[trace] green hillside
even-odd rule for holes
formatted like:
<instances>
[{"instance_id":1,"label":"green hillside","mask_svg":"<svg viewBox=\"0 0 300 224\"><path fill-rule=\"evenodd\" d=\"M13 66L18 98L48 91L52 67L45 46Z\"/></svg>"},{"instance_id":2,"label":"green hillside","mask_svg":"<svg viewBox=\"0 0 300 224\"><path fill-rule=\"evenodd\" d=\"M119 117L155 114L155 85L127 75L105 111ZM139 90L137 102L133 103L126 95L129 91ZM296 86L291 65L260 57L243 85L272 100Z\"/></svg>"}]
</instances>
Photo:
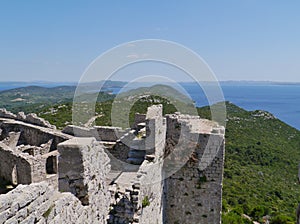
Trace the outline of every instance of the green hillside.
<instances>
[{"instance_id":1,"label":"green hillside","mask_svg":"<svg viewBox=\"0 0 300 224\"><path fill-rule=\"evenodd\" d=\"M23 87L2 91L0 91L0 108L5 108L10 111L15 112L23 111L27 113L35 112L35 113L39 112L52 105L57 104L69 103L73 101L74 94L77 86L61 86L49 88L37 86L29 86L27 87ZM114 98L115 96L107 93L101 92L99 93L83 93L80 97L81 100L94 98L97 97L99 102L109 100Z\"/></svg>"},{"instance_id":2,"label":"green hillside","mask_svg":"<svg viewBox=\"0 0 300 224\"><path fill-rule=\"evenodd\" d=\"M300 187L297 179L298 169L298 165L300 158L300 132L277 119L270 113L263 111L257 111L249 112L230 103L227 103L226 149L223 195L223 223L234 224L249 223L240 217L244 214L249 215L252 219L263 223L262 217L268 218L269 215L272 218L270 223L295 223L295 215L296 209L300 200ZM198 110L204 116L209 116L209 107Z\"/></svg>"},{"instance_id":3,"label":"green hillside","mask_svg":"<svg viewBox=\"0 0 300 224\"><path fill-rule=\"evenodd\" d=\"M263 111L255 111L249 112L232 104L227 102L226 146L224 180L223 187L223 224L235 224L252 223L246 218L241 217L250 217L251 219L263 223L263 217L270 219L270 224L276 224L295 223L295 211L300 200L300 186L297 179L298 165L300 158L300 132L277 119L270 113ZM22 107L34 111L38 111L38 114L48 120L59 128L62 128L72 122L72 102L67 100L65 103L58 103L41 107L37 104L33 104L29 107ZM135 112L144 113L148 105L162 103L164 106L164 113L172 113L177 110L169 101L158 96L145 95L135 102L131 110L130 115L131 121ZM100 95L96 104L96 115L101 115L96 120L96 125L111 125L110 117L112 101L113 96L106 94L102 96ZM204 118L210 118L210 111L209 107L198 108L199 115ZM15 90L15 94L20 94L20 90ZM61 94L57 90L57 97ZM39 97L46 97L46 93ZM14 108L15 111L20 108Z\"/></svg>"},{"instance_id":4,"label":"green hillside","mask_svg":"<svg viewBox=\"0 0 300 224\"><path fill-rule=\"evenodd\" d=\"M55 103L61 103L66 101L70 101L73 97L75 90L75 86L63 86L51 88L48 88L36 86L27 86L29 87L24 87L3 91L0 92L0 96L1 100L0 103L0 107L3 107L9 110L13 110L14 111L27 106L38 105L36 104L43 105L49 105Z\"/></svg>"}]
</instances>

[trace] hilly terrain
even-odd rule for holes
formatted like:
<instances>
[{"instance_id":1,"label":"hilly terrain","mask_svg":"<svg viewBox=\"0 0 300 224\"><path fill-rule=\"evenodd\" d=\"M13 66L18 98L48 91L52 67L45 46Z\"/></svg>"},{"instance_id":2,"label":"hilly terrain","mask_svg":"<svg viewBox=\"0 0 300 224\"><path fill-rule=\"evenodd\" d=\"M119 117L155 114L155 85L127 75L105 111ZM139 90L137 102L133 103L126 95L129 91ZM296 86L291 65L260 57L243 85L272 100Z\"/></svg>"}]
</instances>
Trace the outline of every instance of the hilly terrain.
<instances>
[{"instance_id":1,"label":"hilly terrain","mask_svg":"<svg viewBox=\"0 0 300 224\"><path fill-rule=\"evenodd\" d=\"M300 155L300 131L291 127L279 120L271 114L265 111L247 111L229 102L226 102L227 112L225 165L224 170L222 224L239 224L257 222L265 224L267 219L272 224L289 224L296 222L295 212L300 200L300 186L297 178ZM72 124L72 100L68 99L72 90L51 89L47 94L44 89L36 88L32 92L20 89L8 92L0 92L1 106L6 104L1 96L6 96L7 101L18 97L33 101L29 96L36 96L36 101L30 105L25 104L16 107L12 104L9 104L13 111L22 110L29 110L48 120L61 129L68 124ZM145 113L148 106L154 104L164 104L164 114L176 112L176 108L169 100L155 95L145 94L134 102L129 115L132 122L134 112ZM94 113L98 115L95 121L95 125L111 125L111 111L113 95L104 93L98 97ZM197 108L199 116L210 119L210 107ZM27 99L25 94L29 94ZM63 91L71 91L63 93Z\"/></svg>"},{"instance_id":2,"label":"hilly terrain","mask_svg":"<svg viewBox=\"0 0 300 224\"><path fill-rule=\"evenodd\" d=\"M5 108L10 111L15 112L23 111L27 113L38 112L51 105L58 104L69 103L73 101L74 94L77 86L65 86L51 87L29 86L18 88L0 91L0 108ZM98 97L99 102L105 101L114 98L114 95L104 92L98 93L84 93L80 96L82 100L88 98L94 97Z\"/></svg>"},{"instance_id":3,"label":"hilly terrain","mask_svg":"<svg viewBox=\"0 0 300 224\"><path fill-rule=\"evenodd\" d=\"M22 87L14 89L1 91L0 94L1 101L0 103L0 107L4 107L8 109L13 109L26 106L37 104L47 104L60 103L70 101L73 97L76 87L74 86L62 86L49 88L37 86L30 86L26 87Z\"/></svg>"}]
</instances>

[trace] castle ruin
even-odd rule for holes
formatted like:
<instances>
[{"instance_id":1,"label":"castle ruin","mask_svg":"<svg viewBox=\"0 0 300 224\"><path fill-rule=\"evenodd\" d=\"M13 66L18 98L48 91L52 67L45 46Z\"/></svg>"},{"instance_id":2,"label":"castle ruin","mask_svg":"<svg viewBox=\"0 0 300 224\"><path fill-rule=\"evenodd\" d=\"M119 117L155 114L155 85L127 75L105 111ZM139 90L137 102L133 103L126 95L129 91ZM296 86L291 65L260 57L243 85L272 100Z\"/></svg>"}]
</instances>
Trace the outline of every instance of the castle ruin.
<instances>
[{"instance_id":1,"label":"castle ruin","mask_svg":"<svg viewBox=\"0 0 300 224\"><path fill-rule=\"evenodd\" d=\"M87 128L69 125L62 131L58 131L46 121L33 114L27 115L23 113L15 115L5 110L0 110L0 177L9 183L10 188L2 191L0 195L0 224L19 223L87 223L154 224L158 223L177 224L191 223L200 224L221 224L222 185L225 142L224 137L224 128L214 122L193 116L178 113L162 116L162 105L155 105L148 108L147 114L136 114L136 119L131 129L124 130L120 128L98 126Z\"/></svg>"}]
</instances>

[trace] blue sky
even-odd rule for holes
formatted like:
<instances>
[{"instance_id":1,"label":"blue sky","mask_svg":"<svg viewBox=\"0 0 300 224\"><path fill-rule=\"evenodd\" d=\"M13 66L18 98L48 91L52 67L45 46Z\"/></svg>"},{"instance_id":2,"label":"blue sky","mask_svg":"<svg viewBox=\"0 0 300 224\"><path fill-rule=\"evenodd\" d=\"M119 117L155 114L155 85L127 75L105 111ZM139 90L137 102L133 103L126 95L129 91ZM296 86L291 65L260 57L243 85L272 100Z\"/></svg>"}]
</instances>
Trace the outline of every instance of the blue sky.
<instances>
[{"instance_id":1,"label":"blue sky","mask_svg":"<svg viewBox=\"0 0 300 224\"><path fill-rule=\"evenodd\" d=\"M152 38L174 41L184 45L198 53L211 67L219 80L245 80L300 81L300 1L250 0L203 1L199 0L181 1L149 1L131 0L109 1L51 0L37 1L32 0L20 1L0 1L0 81L30 81L35 80L58 81L78 81L86 68L95 58L105 51L119 44L129 41ZM123 79L130 79L129 75Z\"/></svg>"}]
</instances>

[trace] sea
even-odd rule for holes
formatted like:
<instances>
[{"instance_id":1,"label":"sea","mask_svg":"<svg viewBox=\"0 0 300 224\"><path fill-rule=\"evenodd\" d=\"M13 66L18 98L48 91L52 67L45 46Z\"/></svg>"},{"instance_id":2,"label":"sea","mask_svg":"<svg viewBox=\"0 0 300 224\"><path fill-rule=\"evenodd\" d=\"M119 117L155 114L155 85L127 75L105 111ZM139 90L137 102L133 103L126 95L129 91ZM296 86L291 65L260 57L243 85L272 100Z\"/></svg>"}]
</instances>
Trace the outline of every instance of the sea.
<instances>
[{"instance_id":1,"label":"sea","mask_svg":"<svg viewBox=\"0 0 300 224\"><path fill-rule=\"evenodd\" d=\"M247 84L236 82L232 83L221 83L221 87L224 95L224 100L229 101L240 107L250 111L255 110L264 110L269 112L279 119L300 131L300 84L273 84L271 83ZM193 83L181 83L182 86L198 107L209 105L205 94L197 84ZM19 87L26 86L22 83L6 82L8 83L0 83L0 91ZM33 83L36 85L47 87L52 87L62 85L62 83ZM117 93L120 91L121 87L115 87L110 89L113 93ZM31 82L30 85L34 85Z\"/></svg>"},{"instance_id":2,"label":"sea","mask_svg":"<svg viewBox=\"0 0 300 224\"><path fill-rule=\"evenodd\" d=\"M264 110L269 112L279 119L293 127L300 130L300 84L292 84L288 85L282 84L251 85L247 84L243 84L239 85L235 84L232 85L228 84L221 85L224 95L224 99L231 102L236 105L242 108L250 111L257 110ZM193 85L183 85L185 89L196 103L197 106L203 106L209 104L205 100L205 94Z\"/></svg>"}]
</instances>

